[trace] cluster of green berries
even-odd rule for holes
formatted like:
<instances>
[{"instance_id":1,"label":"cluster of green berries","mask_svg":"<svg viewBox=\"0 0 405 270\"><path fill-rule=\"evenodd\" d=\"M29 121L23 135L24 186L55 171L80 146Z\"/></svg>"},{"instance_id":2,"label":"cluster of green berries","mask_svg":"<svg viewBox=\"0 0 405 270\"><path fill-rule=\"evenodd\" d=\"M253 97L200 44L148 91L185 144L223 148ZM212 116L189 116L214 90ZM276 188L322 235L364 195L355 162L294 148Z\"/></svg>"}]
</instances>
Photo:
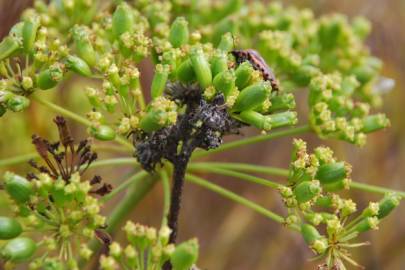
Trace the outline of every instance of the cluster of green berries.
<instances>
[{"instance_id":1,"label":"cluster of green berries","mask_svg":"<svg viewBox=\"0 0 405 270\"><path fill-rule=\"evenodd\" d=\"M105 270L130 269L137 270L160 270L165 264L170 263L173 270L188 270L192 268L196 262L198 257L198 244L196 239L192 239L179 244L176 246L173 244L169 244L170 229L166 226L162 226L159 232L154 228L132 223L128 221L124 228L128 242L127 246L123 246L117 242L113 242L109 247L109 255L100 257L100 269Z\"/></svg>"},{"instance_id":2,"label":"cluster of green berries","mask_svg":"<svg viewBox=\"0 0 405 270\"><path fill-rule=\"evenodd\" d=\"M343 261L357 265L351 257L348 249L365 245L365 243L355 243L351 242L361 233L378 228L379 221L387 216L400 202L401 197L396 194L387 194L380 202L370 202L368 207L357 215L357 204L350 199L345 199L339 196L336 192L350 187L350 180L351 166L343 162L337 161L333 156L333 152L327 147L317 147L312 155L307 152L306 143L301 140L295 140L288 180L288 185L278 187L289 214L286 220L287 226L300 231L305 241L319 258L325 258L328 269L335 267L339 269L344 269ZM321 235L320 231L325 231L325 235Z\"/></svg>"}]
</instances>

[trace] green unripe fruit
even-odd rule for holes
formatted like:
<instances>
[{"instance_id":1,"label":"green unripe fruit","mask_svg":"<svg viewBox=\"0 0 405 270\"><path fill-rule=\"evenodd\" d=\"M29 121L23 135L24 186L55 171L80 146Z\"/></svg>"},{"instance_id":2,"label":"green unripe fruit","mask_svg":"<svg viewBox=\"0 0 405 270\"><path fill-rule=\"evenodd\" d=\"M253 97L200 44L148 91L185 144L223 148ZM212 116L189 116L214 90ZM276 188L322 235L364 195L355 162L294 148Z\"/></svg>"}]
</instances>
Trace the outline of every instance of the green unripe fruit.
<instances>
[{"instance_id":1,"label":"green unripe fruit","mask_svg":"<svg viewBox=\"0 0 405 270\"><path fill-rule=\"evenodd\" d=\"M232 50L234 46L234 41L233 37L231 33L225 33L221 38L220 42L218 46L218 49L224 51L224 52L228 52Z\"/></svg>"},{"instance_id":2,"label":"green unripe fruit","mask_svg":"<svg viewBox=\"0 0 405 270\"><path fill-rule=\"evenodd\" d=\"M177 17L172 24L170 30L169 36L169 40L172 45L174 48L178 48L188 43L189 39L189 34L188 23L184 17Z\"/></svg>"},{"instance_id":3,"label":"green unripe fruit","mask_svg":"<svg viewBox=\"0 0 405 270\"><path fill-rule=\"evenodd\" d=\"M12 218L6 217L0 217L0 238L1 240L5 240L12 239L18 236L22 233L22 227L20 223L16 220Z\"/></svg>"},{"instance_id":4,"label":"green unripe fruit","mask_svg":"<svg viewBox=\"0 0 405 270\"><path fill-rule=\"evenodd\" d=\"M361 16L360 16L353 18L352 26L353 32L361 39L365 39L369 34L371 30L371 23L365 18Z\"/></svg>"},{"instance_id":5,"label":"green unripe fruit","mask_svg":"<svg viewBox=\"0 0 405 270\"><path fill-rule=\"evenodd\" d=\"M193 69L199 83L202 89L204 89L211 85L212 81L212 75L211 71L210 66L206 58L202 49L197 48L193 48L191 52L190 53L190 58Z\"/></svg>"},{"instance_id":6,"label":"green unripe fruit","mask_svg":"<svg viewBox=\"0 0 405 270\"><path fill-rule=\"evenodd\" d=\"M372 229L378 229L379 219L376 217L367 217L363 219L355 226L354 225L353 230L360 233L368 231Z\"/></svg>"},{"instance_id":7,"label":"green unripe fruit","mask_svg":"<svg viewBox=\"0 0 405 270\"><path fill-rule=\"evenodd\" d=\"M319 167L316 174L315 179L319 180L322 184L329 184L337 182L342 180L347 177L346 166L344 162L335 162L337 163L324 164Z\"/></svg>"},{"instance_id":8,"label":"green unripe fruit","mask_svg":"<svg viewBox=\"0 0 405 270\"><path fill-rule=\"evenodd\" d=\"M330 196L322 196L318 197L315 203L316 206L328 208L332 206L332 197Z\"/></svg>"},{"instance_id":9,"label":"green unripe fruit","mask_svg":"<svg viewBox=\"0 0 405 270\"><path fill-rule=\"evenodd\" d=\"M75 43L75 46L78 56L84 60L87 64L91 66L95 66L96 64L96 54L90 40L89 34L87 29L83 26L75 26L72 31L72 35Z\"/></svg>"},{"instance_id":10,"label":"green unripe fruit","mask_svg":"<svg viewBox=\"0 0 405 270\"><path fill-rule=\"evenodd\" d=\"M134 25L134 20L133 13L130 7L127 3L123 2L116 9L113 15L112 22L112 27L113 33L116 39L118 40L123 33L132 31L135 24Z\"/></svg>"},{"instance_id":11,"label":"green unripe fruit","mask_svg":"<svg viewBox=\"0 0 405 270\"><path fill-rule=\"evenodd\" d=\"M17 95L12 95L7 101L7 108L14 112L18 112L22 111L27 108L30 104L30 100L27 98L26 97Z\"/></svg>"},{"instance_id":12,"label":"green unripe fruit","mask_svg":"<svg viewBox=\"0 0 405 270\"><path fill-rule=\"evenodd\" d=\"M336 192L345 189L347 186L347 181L346 183L345 179L341 179L341 180L330 183L321 184L324 191L329 192Z\"/></svg>"},{"instance_id":13,"label":"green unripe fruit","mask_svg":"<svg viewBox=\"0 0 405 270\"><path fill-rule=\"evenodd\" d=\"M180 65L177 70L177 76L180 81L184 83L188 83L192 82L196 80L196 75L193 69L192 64L190 59L188 59L183 62Z\"/></svg>"},{"instance_id":14,"label":"green unripe fruit","mask_svg":"<svg viewBox=\"0 0 405 270\"><path fill-rule=\"evenodd\" d=\"M390 124L390 122L388 118L383 114L374 114L376 115L371 115L367 116L362 119L363 124L363 128L360 130L365 133L369 133L388 127Z\"/></svg>"},{"instance_id":15,"label":"green unripe fruit","mask_svg":"<svg viewBox=\"0 0 405 270\"><path fill-rule=\"evenodd\" d=\"M40 25L40 21L38 17L33 17L28 19L27 19L24 23L22 31L23 41L23 47L26 53L32 53L34 48L34 46L36 39L38 30Z\"/></svg>"},{"instance_id":16,"label":"green unripe fruit","mask_svg":"<svg viewBox=\"0 0 405 270\"><path fill-rule=\"evenodd\" d=\"M385 217L389 214L399 205L401 198L400 196L394 193L392 193L385 195L385 196L379 203L379 211L377 216L380 220L381 219Z\"/></svg>"},{"instance_id":17,"label":"green unripe fruit","mask_svg":"<svg viewBox=\"0 0 405 270\"><path fill-rule=\"evenodd\" d=\"M288 94L278 94L271 97L270 98L271 105L267 112L271 113L277 111L281 111L294 109L296 105L294 95L290 93L286 93Z\"/></svg>"},{"instance_id":18,"label":"green unripe fruit","mask_svg":"<svg viewBox=\"0 0 405 270\"><path fill-rule=\"evenodd\" d=\"M320 185L318 181L306 181L298 184L294 189L294 194L298 203L304 203L309 201L318 195L321 191L321 189Z\"/></svg>"},{"instance_id":19,"label":"green unripe fruit","mask_svg":"<svg viewBox=\"0 0 405 270\"><path fill-rule=\"evenodd\" d=\"M239 116L242 121L246 123L254 126L260 129L265 130L270 130L271 128L271 123L268 121L270 120L260 113L253 111L249 110L251 111L245 111L241 112Z\"/></svg>"},{"instance_id":20,"label":"green unripe fruit","mask_svg":"<svg viewBox=\"0 0 405 270\"><path fill-rule=\"evenodd\" d=\"M224 71L228 70L228 59L226 54L222 52L219 52L215 53L211 60L211 68L212 74L214 77L218 74Z\"/></svg>"},{"instance_id":21,"label":"green unripe fruit","mask_svg":"<svg viewBox=\"0 0 405 270\"><path fill-rule=\"evenodd\" d=\"M15 219L14 219L7 217L1 217L0 215L0 239L3 240L7 240L12 239L18 236L22 233L22 227L20 223Z\"/></svg>"},{"instance_id":22,"label":"green unripe fruit","mask_svg":"<svg viewBox=\"0 0 405 270\"><path fill-rule=\"evenodd\" d=\"M302 224L301 227L301 233L303 237L305 242L309 245L311 245L317 240L321 238L321 236L317 229L313 226L309 224Z\"/></svg>"},{"instance_id":23,"label":"green unripe fruit","mask_svg":"<svg viewBox=\"0 0 405 270\"><path fill-rule=\"evenodd\" d=\"M173 270L187 270L191 269L192 265L195 264L198 258L198 254L199 250L198 243L196 239L192 239L177 246L175 250L171 256L170 260L172 264L173 268Z\"/></svg>"},{"instance_id":24,"label":"green unripe fruit","mask_svg":"<svg viewBox=\"0 0 405 270\"><path fill-rule=\"evenodd\" d=\"M168 81L169 70L169 66L165 65L158 64L156 67L155 72L154 79L153 77L151 88L151 95L153 99L162 95L166 87L167 79Z\"/></svg>"},{"instance_id":25,"label":"green unripe fruit","mask_svg":"<svg viewBox=\"0 0 405 270\"><path fill-rule=\"evenodd\" d=\"M20 176L12 173L10 172L6 172L4 176L4 186L6 191L10 196L14 200L19 203L24 203L28 201L33 191L32 185L27 179Z\"/></svg>"},{"instance_id":26,"label":"green unripe fruit","mask_svg":"<svg viewBox=\"0 0 405 270\"><path fill-rule=\"evenodd\" d=\"M90 134L96 138L97 139L103 141L109 141L115 139L116 135L114 129L109 126L105 125L101 125L97 127L91 127L90 130Z\"/></svg>"},{"instance_id":27,"label":"green unripe fruit","mask_svg":"<svg viewBox=\"0 0 405 270\"><path fill-rule=\"evenodd\" d=\"M139 124L140 128L146 132L149 133L156 131L164 127L166 123L162 123L162 114L165 112L155 111L149 111L141 120Z\"/></svg>"},{"instance_id":28,"label":"green unripe fruit","mask_svg":"<svg viewBox=\"0 0 405 270\"><path fill-rule=\"evenodd\" d=\"M62 79L63 77L63 71L60 65L54 65L39 73L36 77L36 83L39 88L43 90L47 90L52 88L56 86Z\"/></svg>"},{"instance_id":29,"label":"green unripe fruit","mask_svg":"<svg viewBox=\"0 0 405 270\"><path fill-rule=\"evenodd\" d=\"M82 59L78 57L69 55L66 60L66 64L67 68L81 75L86 77L90 77L92 74L92 72L88 64Z\"/></svg>"},{"instance_id":30,"label":"green unripe fruit","mask_svg":"<svg viewBox=\"0 0 405 270\"><path fill-rule=\"evenodd\" d=\"M222 72L215 76L214 81L213 79L213 84L215 88L218 92L222 92L226 98L230 95L235 88L235 76L233 72L228 70Z\"/></svg>"},{"instance_id":31,"label":"green unripe fruit","mask_svg":"<svg viewBox=\"0 0 405 270\"><path fill-rule=\"evenodd\" d=\"M294 125L296 124L298 120L297 117L297 112L287 111L286 112L282 112L266 116L269 120L268 120L272 127L272 128L276 128L285 126Z\"/></svg>"},{"instance_id":32,"label":"green unripe fruit","mask_svg":"<svg viewBox=\"0 0 405 270\"><path fill-rule=\"evenodd\" d=\"M16 238L6 243L6 245L2 247L2 249L0 252L1 257L8 261L16 263L27 261L32 257L35 252L37 248L36 244L32 239L24 237L19 237L21 238Z\"/></svg>"},{"instance_id":33,"label":"green unripe fruit","mask_svg":"<svg viewBox=\"0 0 405 270\"><path fill-rule=\"evenodd\" d=\"M248 85L251 80L254 70L252 66L249 62L242 62L244 63L240 64L236 70L235 74L236 76L236 86L239 88L237 89L242 89Z\"/></svg>"},{"instance_id":34,"label":"green unripe fruit","mask_svg":"<svg viewBox=\"0 0 405 270\"><path fill-rule=\"evenodd\" d=\"M270 93L271 89L270 83L262 81L260 82L249 86L243 89L238 96L232 109L234 112L238 112L252 110L256 108L262 104L268 97Z\"/></svg>"},{"instance_id":35,"label":"green unripe fruit","mask_svg":"<svg viewBox=\"0 0 405 270\"><path fill-rule=\"evenodd\" d=\"M215 26L212 38L213 42L214 45L218 45L220 43L221 39L224 34L229 33L235 34L237 32L239 25L239 21L234 17L228 17L224 19L220 18L218 19L222 19L222 20L215 24Z\"/></svg>"},{"instance_id":36,"label":"green unripe fruit","mask_svg":"<svg viewBox=\"0 0 405 270\"><path fill-rule=\"evenodd\" d=\"M0 61L1 61L9 57L14 53L20 48L20 45L16 38L10 36L6 36L0 44Z\"/></svg>"}]
</instances>

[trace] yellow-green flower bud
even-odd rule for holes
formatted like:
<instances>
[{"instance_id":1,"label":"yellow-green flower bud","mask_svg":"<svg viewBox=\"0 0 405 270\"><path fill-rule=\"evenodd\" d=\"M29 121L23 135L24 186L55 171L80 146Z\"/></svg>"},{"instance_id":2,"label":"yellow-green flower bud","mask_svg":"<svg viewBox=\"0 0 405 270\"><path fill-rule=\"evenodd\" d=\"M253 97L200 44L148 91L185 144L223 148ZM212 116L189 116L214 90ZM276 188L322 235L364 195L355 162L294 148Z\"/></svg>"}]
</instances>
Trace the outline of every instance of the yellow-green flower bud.
<instances>
[{"instance_id":1,"label":"yellow-green flower bud","mask_svg":"<svg viewBox=\"0 0 405 270\"><path fill-rule=\"evenodd\" d=\"M30 104L30 100L24 96L14 95L7 100L7 108L14 112L18 112L22 111L27 108Z\"/></svg>"},{"instance_id":2,"label":"yellow-green flower bud","mask_svg":"<svg viewBox=\"0 0 405 270\"><path fill-rule=\"evenodd\" d=\"M390 122L388 118L383 114L374 114L376 115L371 115L367 116L362 120L363 124L361 131L365 133L369 133L388 127L390 124Z\"/></svg>"}]
</instances>

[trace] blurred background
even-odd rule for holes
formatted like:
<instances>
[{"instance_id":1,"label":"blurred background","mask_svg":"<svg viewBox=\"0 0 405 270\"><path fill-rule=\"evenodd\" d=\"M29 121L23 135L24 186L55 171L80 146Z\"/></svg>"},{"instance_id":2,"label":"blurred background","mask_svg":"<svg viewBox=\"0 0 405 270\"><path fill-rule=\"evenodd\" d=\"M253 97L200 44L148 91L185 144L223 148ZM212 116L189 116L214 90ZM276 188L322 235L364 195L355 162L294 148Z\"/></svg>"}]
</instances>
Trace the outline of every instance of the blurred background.
<instances>
[{"instance_id":1,"label":"blurred background","mask_svg":"<svg viewBox=\"0 0 405 270\"><path fill-rule=\"evenodd\" d=\"M317 15L338 12L350 16L365 15L373 23L373 31L367 42L372 52L385 62L383 75L397 80L395 90L385 95L383 110L391 118L392 128L369 135L367 146L361 149L346 143L331 141L321 141L313 135L301 136L309 142L310 149L322 144L332 147L339 158L344 159L353 165L353 180L398 189L405 190L405 119L405 90L405 33L403 29L405 21L405 0L299 0L283 2L312 9ZM180 240L195 237L199 238L201 249L199 263L202 269L219 270L224 269L243 270L247 269L264 270L283 269L287 270L316 269L317 263L307 261L312 255L299 235L284 228L278 224L199 187L186 183L183 207L180 220ZM381 224L379 232L369 232L362 240L372 242L371 246L362 248L355 252L354 258L369 270L383 269L392 270L405 270L405 204L403 204ZM51 129L53 113L34 103L27 112L0 118L0 159L31 152L30 136L34 133L55 138L56 128ZM291 137L243 148L209 157L213 160L243 162L283 167L288 167L291 147ZM265 206L275 212L285 214L279 196L273 191L262 187L244 183L230 178L205 175L205 177ZM132 220L153 226L159 226L161 217L162 193L161 186L157 185L131 214ZM84 95L80 89L80 81L72 80L63 86L63 91L46 93L55 99L57 103L63 101L67 107L83 114L89 110ZM31 2L23 0L0 0L0 37L4 36L18 18L21 10ZM97 172L111 182L118 183L123 175L129 171L108 168ZM361 209L370 200L378 200L380 196L354 191L350 191ZM78 138L86 136L86 130L70 121L70 125ZM8 210L6 201L0 197L0 215ZM22 172L27 167L20 165L6 168ZM305 110L304 97L298 97L301 110ZM143 68L150 77L151 67L146 64ZM244 135L255 135L255 130L245 130ZM106 214L116 202L112 202L105 209Z\"/></svg>"}]
</instances>

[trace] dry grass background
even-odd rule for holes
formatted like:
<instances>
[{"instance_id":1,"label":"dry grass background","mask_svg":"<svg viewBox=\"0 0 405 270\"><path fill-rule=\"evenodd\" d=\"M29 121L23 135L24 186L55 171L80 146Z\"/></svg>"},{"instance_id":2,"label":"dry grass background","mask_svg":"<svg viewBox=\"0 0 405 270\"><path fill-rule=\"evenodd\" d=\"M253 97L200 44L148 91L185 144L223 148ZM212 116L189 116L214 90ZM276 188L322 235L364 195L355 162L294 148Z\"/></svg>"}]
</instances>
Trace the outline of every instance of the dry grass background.
<instances>
[{"instance_id":1,"label":"dry grass background","mask_svg":"<svg viewBox=\"0 0 405 270\"><path fill-rule=\"evenodd\" d=\"M362 150L345 143L320 141L311 135L302 137L308 140L310 148L324 143L335 149L338 157L345 159L354 165L353 178L358 181L405 190L405 121L402 117L405 113L405 49L405 33L403 29L405 21L405 1L401 0L298 0L284 2L313 9L316 14L339 12L352 16L362 14L372 21L374 29L368 43L373 53L382 58L385 63L383 74L396 80L395 90L386 96L383 110L387 113L392 122L390 129L369 136L368 144ZM180 223L180 239L187 239L194 236L200 238L201 250L200 264L202 269L217 270L227 269L238 270L274 270L278 269L289 270L315 269L317 264L306 261L312 255L305 246L300 236L246 209L198 187L188 184L186 188ZM397 211L381 224L379 232L368 233L362 240L371 240L372 245L357 251L354 257L370 270L405 270L405 207L403 203ZM8 141L0 137L0 158L4 158L14 153L25 153L29 147L20 143L24 138L28 143L31 132L49 133L48 125L42 120L46 113L34 104L28 114L22 115L28 122L18 122L17 117L0 120L0 130L7 135ZM213 156L211 160L234 161L286 167L288 163L291 146L291 137L249 147ZM283 213L283 208L276 193L262 187L244 183L225 177L217 177L206 175L208 179L221 184L277 212ZM161 212L162 198L161 187L157 186L131 214L131 219L151 225L158 226ZM4 34L16 19L20 11L29 1L23 0L0 0L0 36ZM69 97L68 106L86 111L79 105L83 97L72 96L71 91L65 91L58 95L59 100ZM379 196L353 191L351 195L355 197L361 208L371 199L377 200ZM10 144L14 134L6 130L10 125L15 126L27 133ZM105 170L107 177L117 176L117 171ZM77 88L78 82L64 86L67 89ZM4 146L19 142L18 147L11 149ZM254 130L246 130L245 135L254 134ZM78 134L84 135L83 130L77 127Z\"/></svg>"}]
</instances>

